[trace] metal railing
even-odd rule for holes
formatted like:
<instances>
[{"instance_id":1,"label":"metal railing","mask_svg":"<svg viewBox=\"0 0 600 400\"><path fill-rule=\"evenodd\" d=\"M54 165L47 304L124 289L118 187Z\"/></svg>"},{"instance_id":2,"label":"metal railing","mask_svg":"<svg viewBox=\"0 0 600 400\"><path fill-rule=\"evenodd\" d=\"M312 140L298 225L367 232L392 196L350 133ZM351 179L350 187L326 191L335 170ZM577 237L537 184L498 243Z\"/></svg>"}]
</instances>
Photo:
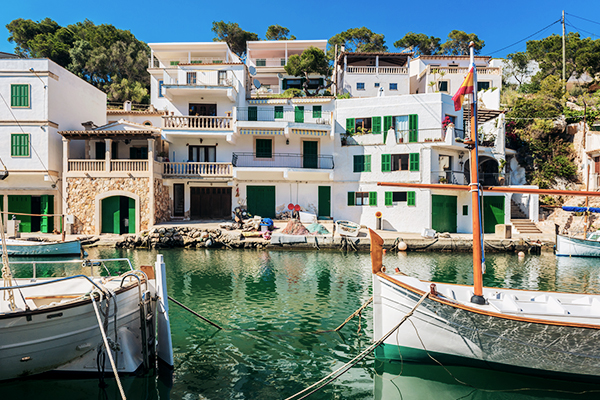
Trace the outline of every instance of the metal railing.
<instances>
[{"instance_id":1,"label":"metal railing","mask_svg":"<svg viewBox=\"0 0 600 400\"><path fill-rule=\"evenodd\" d=\"M278 57L274 58L250 58L249 60L249 64L254 66L257 67L282 67L286 65L286 61L285 57Z\"/></svg>"},{"instance_id":2,"label":"metal railing","mask_svg":"<svg viewBox=\"0 0 600 400\"><path fill-rule=\"evenodd\" d=\"M508 174L500 173L483 173L479 172L479 181L481 185L486 186L506 186L510 185L510 180Z\"/></svg>"},{"instance_id":3,"label":"metal railing","mask_svg":"<svg viewBox=\"0 0 600 400\"><path fill-rule=\"evenodd\" d=\"M267 154L247 153L233 153L232 160L233 167L263 167L286 168L324 169L334 169L333 155L307 155L288 153L274 153L269 155Z\"/></svg>"},{"instance_id":4,"label":"metal railing","mask_svg":"<svg viewBox=\"0 0 600 400\"><path fill-rule=\"evenodd\" d=\"M237 121L261 121L306 123L310 123L327 125L331 125L332 111L319 111L305 110L303 111L297 110L293 107L282 107L283 108L271 107L241 108L237 108Z\"/></svg>"},{"instance_id":5,"label":"metal railing","mask_svg":"<svg viewBox=\"0 0 600 400\"><path fill-rule=\"evenodd\" d=\"M162 116L162 128L165 129L212 130L232 130L232 117L195 116Z\"/></svg>"},{"instance_id":6,"label":"metal railing","mask_svg":"<svg viewBox=\"0 0 600 400\"><path fill-rule=\"evenodd\" d=\"M372 66L346 66L346 73L353 74L408 74L408 67L394 67L382 66L378 67Z\"/></svg>"},{"instance_id":7,"label":"metal railing","mask_svg":"<svg viewBox=\"0 0 600 400\"><path fill-rule=\"evenodd\" d=\"M178 176L192 176L215 177L227 177L232 176L232 163L212 162L164 162L163 165L163 176L175 177Z\"/></svg>"},{"instance_id":8,"label":"metal railing","mask_svg":"<svg viewBox=\"0 0 600 400\"><path fill-rule=\"evenodd\" d=\"M446 184L467 185L470 183L470 176L468 172L447 170L448 171L431 171L431 183L437 184L438 183ZM510 185L508 174L500 173L483 173L479 172L479 181L482 186L505 186Z\"/></svg>"},{"instance_id":9,"label":"metal railing","mask_svg":"<svg viewBox=\"0 0 600 400\"><path fill-rule=\"evenodd\" d=\"M213 86L227 88L232 88L237 91L238 86L238 81L233 71L227 70L216 70L196 69L192 66L186 66L185 69L181 69L177 71L177 77L174 77L166 73L163 76L163 86L167 91L169 88L188 87Z\"/></svg>"}]
</instances>

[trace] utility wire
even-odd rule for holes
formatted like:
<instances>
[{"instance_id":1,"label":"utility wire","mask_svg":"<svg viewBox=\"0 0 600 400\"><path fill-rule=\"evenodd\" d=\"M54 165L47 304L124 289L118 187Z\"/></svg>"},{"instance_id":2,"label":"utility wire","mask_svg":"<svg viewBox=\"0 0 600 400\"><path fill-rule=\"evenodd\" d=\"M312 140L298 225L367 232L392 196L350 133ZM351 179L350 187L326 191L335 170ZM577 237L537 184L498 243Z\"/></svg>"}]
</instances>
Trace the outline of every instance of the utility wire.
<instances>
[{"instance_id":1,"label":"utility wire","mask_svg":"<svg viewBox=\"0 0 600 400\"><path fill-rule=\"evenodd\" d=\"M558 19L547 26L532 34L523 39L520 40L512 44L500 49L493 52L488 53L488 55L494 54L511 47L528 39L540 33L549 28L557 23L561 22L561 19Z\"/></svg>"},{"instance_id":2,"label":"utility wire","mask_svg":"<svg viewBox=\"0 0 600 400\"><path fill-rule=\"evenodd\" d=\"M569 13L564 13L567 15L584 20L588 22L589 22L600 25L600 22L593 21L585 18L574 15Z\"/></svg>"},{"instance_id":3,"label":"utility wire","mask_svg":"<svg viewBox=\"0 0 600 400\"><path fill-rule=\"evenodd\" d=\"M577 27L568 22L564 23L578 31L581 31L596 37L600 37L600 35L593 33Z\"/></svg>"}]
</instances>

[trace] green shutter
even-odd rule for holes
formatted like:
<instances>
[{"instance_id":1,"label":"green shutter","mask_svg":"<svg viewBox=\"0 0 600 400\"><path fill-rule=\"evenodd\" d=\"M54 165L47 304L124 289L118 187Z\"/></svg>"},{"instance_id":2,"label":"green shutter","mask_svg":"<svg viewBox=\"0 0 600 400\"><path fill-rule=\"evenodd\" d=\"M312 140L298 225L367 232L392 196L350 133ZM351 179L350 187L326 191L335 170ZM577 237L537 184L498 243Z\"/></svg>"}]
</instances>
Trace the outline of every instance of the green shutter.
<instances>
[{"instance_id":1,"label":"green shutter","mask_svg":"<svg viewBox=\"0 0 600 400\"><path fill-rule=\"evenodd\" d=\"M248 107L248 121L257 121L257 107L255 106L252 106Z\"/></svg>"},{"instance_id":2,"label":"green shutter","mask_svg":"<svg viewBox=\"0 0 600 400\"><path fill-rule=\"evenodd\" d=\"M22 157L29 157L29 147L30 149L29 140L29 134L11 134L11 156Z\"/></svg>"},{"instance_id":3,"label":"green shutter","mask_svg":"<svg viewBox=\"0 0 600 400\"><path fill-rule=\"evenodd\" d=\"M256 139L256 158L272 158L272 139Z\"/></svg>"},{"instance_id":4,"label":"green shutter","mask_svg":"<svg viewBox=\"0 0 600 400\"><path fill-rule=\"evenodd\" d=\"M284 111L283 106L275 106L274 111L274 119L283 119L284 115Z\"/></svg>"},{"instance_id":5,"label":"green shutter","mask_svg":"<svg viewBox=\"0 0 600 400\"><path fill-rule=\"evenodd\" d=\"M322 116L322 106L313 106L312 111L312 117L315 118L321 118Z\"/></svg>"},{"instance_id":6,"label":"green shutter","mask_svg":"<svg viewBox=\"0 0 600 400\"><path fill-rule=\"evenodd\" d=\"M355 204L355 192L348 192L348 206L354 206Z\"/></svg>"},{"instance_id":7,"label":"green shutter","mask_svg":"<svg viewBox=\"0 0 600 400\"><path fill-rule=\"evenodd\" d=\"M409 156L409 171L419 171L420 167L419 162L420 158L420 154L418 153L410 153Z\"/></svg>"},{"instance_id":8,"label":"green shutter","mask_svg":"<svg viewBox=\"0 0 600 400\"><path fill-rule=\"evenodd\" d=\"M8 195L8 212L22 213L27 214L32 214L32 209L31 205L32 201L32 196L28 195ZM31 220L32 219L31 215L21 215L8 214L7 218L11 220L14 215L15 219L21 221L19 228L19 232L31 232L32 227Z\"/></svg>"},{"instance_id":9,"label":"green shutter","mask_svg":"<svg viewBox=\"0 0 600 400\"><path fill-rule=\"evenodd\" d=\"M355 132L355 119L353 118L347 118L346 121L346 133L349 134L354 134Z\"/></svg>"},{"instance_id":10,"label":"green shutter","mask_svg":"<svg viewBox=\"0 0 600 400\"><path fill-rule=\"evenodd\" d=\"M25 84L12 84L11 87L11 107L29 107L29 85Z\"/></svg>"},{"instance_id":11,"label":"green shutter","mask_svg":"<svg viewBox=\"0 0 600 400\"><path fill-rule=\"evenodd\" d=\"M41 195L41 214L54 214L54 195ZM52 233L54 229L54 216L43 216L40 220L40 228L41 232L46 233Z\"/></svg>"},{"instance_id":12,"label":"green shutter","mask_svg":"<svg viewBox=\"0 0 600 400\"><path fill-rule=\"evenodd\" d=\"M303 123L304 121L304 106L296 106L295 109L295 122L298 123Z\"/></svg>"},{"instance_id":13,"label":"green shutter","mask_svg":"<svg viewBox=\"0 0 600 400\"><path fill-rule=\"evenodd\" d=\"M409 117L409 142L418 142L418 114L410 114Z\"/></svg>"},{"instance_id":14,"label":"green shutter","mask_svg":"<svg viewBox=\"0 0 600 400\"><path fill-rule=\"evenodd\" d=\"M371 172L371 155L365 155L364 158L364 164L363 171L366 172Z\"/></svg>"},{"instance_id":15,"label":"green shutter","mask_svg":"<svg viewBox=\"0 0 600 400\"><path fill-rule=\"evenodd\" d=\"M372 128L373 134L380 134L381 132L381 117L372 117Z\"/></svg>"},{"instance_id":16,"label":"green shutter","mask_svg":"<svg viewBox=\"0 0 600 400\"><path fill-rule=\"evenodd\" d=\"M393 192L385 192L385 196L384 201L385 206L392 206L393 204Z\"/></svg>"},{"instance_id":17,"label":"green shutter","mask_svg":"<svg viewBox=\"0 0 600 400\"><path fill-rule=\"evenodd\" d=\"M353 158L353 172L362 172L363 164L364 160L363 159L364 156L359 155L355 155Z\"/></svg>"},{"instance_id":18,"label":"green shutter","mask_svg":"<svg viewBox=\"0 0 600 400\"><path fill-rule=\"evenodd\" d=\"M137 232L135 231L136 225L136 219L135 204L135 200L132 198L128 198L128 233L132 234Z\"/></svg>"},{"instance_id":19,"label":"green shutter","mask_svg":"<svg viewBox=\"0 0 600 400\"><path fill-rule=\"evenodd\" d=\"M377 192L369 192L369 206L377 206Z\"/></svg>"},{"instance_id":20,"label":"green shutter","mask_svg":"<svg viewBox=\"0 0 600 400\"><path fill-rule=\"evenodd\" d=\"M387 133L392 126L393 117L391 116L384 116L383 119L383 126L384 144L385 144L387 140Z\"/></svg>"},{"instance_id":21,"label":"green shutter","mask_svg":"<svg viewBox=\"0 0 600 400\"><path fill-rule=\"evenodd\" d=\"M384 172L390 172L391 170L391 154L382 154L381 157L381 171Z\"/></svg>"},{"instance_id":22,"label":"green shutter","mask_svg":"<svg viewBox=\"0 0 600 400\"><path fill-rule=\"evenodd\" d=\"M407 192L407 205L410 206L415 206L416 204L416 194L414 191L411 191Z\"/></svg>"}]
</instances>

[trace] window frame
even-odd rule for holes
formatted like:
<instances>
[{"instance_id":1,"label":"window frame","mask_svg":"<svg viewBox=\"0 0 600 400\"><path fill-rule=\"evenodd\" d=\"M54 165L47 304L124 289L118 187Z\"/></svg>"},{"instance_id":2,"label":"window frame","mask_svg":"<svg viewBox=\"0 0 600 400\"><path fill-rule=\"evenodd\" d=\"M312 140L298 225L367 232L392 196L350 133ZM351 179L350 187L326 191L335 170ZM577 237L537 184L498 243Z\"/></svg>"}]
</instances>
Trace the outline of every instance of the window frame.
<instances>
[{"instance_id":1,"label":"window frame","mask_svg":"<svg viewBox=\"0 0 600 400\"><path fill-rule=\"evenodd\" d=\"M158 80L158 98L162 98L165 96L162 93L162 88L164 84L164 81L162 80Z\"/></svg>"},{"instance_id":2,"label":"window frame","mask_svg":"<svg viewBox=\"0 0 600 400\"><path fill-rule=\"evenodd\" d=\"M197 81L197 75L196 71L187 71L186 74L186 84L189 85L196 85Z\"/></svg>"},{"instance_id":3,"label":"window frame","mask_svg":"<svg viewBox=\"0 0 600 400\"><path fill-rule=\"evenodd\" d=\"M362 154L364 155L354 155L353 158L353 173L371 172L371 155L366 155Z\"/></svg>"},{"instance_id":4,"label":"window frame","mask_svg":"<svg viewBox=\"0 0 600 400\"><path fill-rule=\"evenodd\" d=\"M490 81L478 81L477 84L477 92L490 90L492 86ZM484 89L480 89L480 85L482 84L487 84L487 88Z\"/></svg>"},{"instance_id":5,"label":"window frame","mask_svg":"<svg viewBox=\"0 0 600 400\"><path fill-rule=\"evenodd\" d=\"M450 91L450 81L448 80L442 80L438 81L438 92L443 93L449 93ZM444 91L441 86L443 84L447 85Z\"/></svg>"},{"instance_id":6,"label":"window frame","mask_svg":"<svg viewBox=\"0 0 600 400\"><path fill-rule=\"evenodd\" d=\"M365 83L363 82L357 82L356 85L356 90L364 91L365 89Z\"/></svg>"},{"instance_id":7,"label":"window frame","mask_svg":"<svg viewBox=\"0 0 600 400\"><path fill-rule=\"evenodd\" d=\"M392 91L398 91L398 83L389 83L389 90Z\"/></svg>"},{"instance_id":8,"label":"window frame","mask_svg":"<svg viewBox=\"0 0 600 400\"><path fill-rule=\"evenodd\" d=\"M272 137L255 137L254 142L254 159L259 161L264 160L274 160L274 138ZM270 157L265 157L259 156L258 147L257 145L259 141L268 141L266 140L270 141Z\"/></svg>"},{"instance_id":9,"label":"window frame","mask_svg":"<svg viewBox=\"0 0 600 400\"><path fill-rule=\"evenodd\" d=\"M11 151L11 157L18 158L29 158L31 155L31 143L30 134L28 133L11 133L11 145L10 143ZM17 137L22 137L27 139L27 144L26 142L27 150L27 154L15 154L14 155L13 150L15 147L14 142L14 138L16 138ZM24 145L19 145L22 146Z\"/></svg>"},{"instance_id":10,"label":"window frame","mask_svg":"<svg viewBox=\"0 0 600 400\"><path fill-rule=\"evenodd\" d=\"M11 108L13 108L26 109L31 107L31 85L29 84L22 84L16 83L10 85L11 89ZM21 88L25 87L28 89L26 90L27 96L27 105L17 105L15 101L16 99L20 99L22 97L16 97L13 92L13 87L21 87Z\"/></svg>"},{"instance_id":11,"label":"window frame","mask_svg":"<svg viewBox=\"0 0 600 400\"><path fill-rule=\"evenodd\" d=\"M266 67L266 59L256 59L256 66L259 67Z\"/></svg>"}]
</instances>

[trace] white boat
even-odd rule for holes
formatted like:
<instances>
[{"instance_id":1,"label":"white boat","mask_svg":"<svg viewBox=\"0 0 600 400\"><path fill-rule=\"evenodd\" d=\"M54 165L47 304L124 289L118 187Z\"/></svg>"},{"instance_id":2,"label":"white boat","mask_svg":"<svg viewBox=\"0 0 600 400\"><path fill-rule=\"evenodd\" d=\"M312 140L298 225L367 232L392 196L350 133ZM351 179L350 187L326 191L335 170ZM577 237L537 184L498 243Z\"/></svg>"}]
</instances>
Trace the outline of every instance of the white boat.
<instances>
[{"instance_id":1,"label":"white boat","mask_svg":"<svg viewBox=\"0 0 600 400\"><path fill-rule=\"evenodd\" d=\"M335 222L336 226L336 231L341 235L354 237L358 236L360 229L361 225L347 220L338 220Z\"/></svg>"},{"instance_id":2,"label":"white boat","mask_svg":"<svg viewBox=\"0 0 600 400\"><path fill-rule=\"evenodd\" d=\"M586 239L566 236L558 234L556 236L556 256L583 257L600 257L600 230L589 234Z\"/></svg>"},{"instance_id":3,"label":"white boat","mask_svg":"<svg viewBox=\"0 0 600 400\"><path fill-rule=\"evenodd\" d=\"M60 242L48 242L11 239L6 239L7 254L10 256L43 256L66 255L79 255L82 253L82 249L80 240L75 240ZM2 252L2 248L0 245L0 255Z\"/></svg>"},{"instance_id":4,"label":"white boat","mask_svg":"<svg viewBox=\"0 0 600 400\"><path fill-rule=\"evenodd\" d=\"M374 340L384 343L376 348L376 357L385 360L432 361L431 357L443 364L472 365L493 369L503 369L537 375L550 375L556 378L592 381L600 381L600 295L558 293L552 292L490 288L483 288L484 259L482 245L480 191L596 196L600 193L521 188L481 188L477 168L472 168L470 185L411 184L407 183L378 183L383 186L388 186L471 191L473 218L473 286L466 286L425 281L399 274L386 273L383 263L383 241L374 231L370 230L373 279L373 299ZM471 123L471 140L465 142L470 148L470 158L478 166L476 116ZM468 76L475 73L471 46L471 67ZM472 102L471 115L475 115L476 105ZM476 78L474 82L470 87L476 87Z\"/></svg>"},{"instance_id":5,"label":"white boat","mask_svg":"<svg viewBox=\"0 0 600 400\"><path fill-rule=\"evenodd\" d=\"M160 254L155 265L156 277L151 266L134 271L128 259L68 261L60 263L62 270L66 265L79 266L89 274L79 274L56 278L36 278L36 268L41 265L47 266L58 261L33 261L11 262L10 265L30 263L33 267L32 278L22 279L7 278L7 270L3 269L4 278L0 285L0 380L13 379L53 371L98 373L98 365L110 372L109 356L104 362L97 363L99 356L101 361L110 354L114 360L117 373L132 373L142 367L152 368L156 357L173 366L173 360L166 302L165 267ZM100 270L109 262L127 262L130 270L118 276L100 276ZM110 343L108 353L104 343ZM154 329L158 323L158 334ZM158 351L155 346L158 337Z\"/></svg>"}]
</instances>

